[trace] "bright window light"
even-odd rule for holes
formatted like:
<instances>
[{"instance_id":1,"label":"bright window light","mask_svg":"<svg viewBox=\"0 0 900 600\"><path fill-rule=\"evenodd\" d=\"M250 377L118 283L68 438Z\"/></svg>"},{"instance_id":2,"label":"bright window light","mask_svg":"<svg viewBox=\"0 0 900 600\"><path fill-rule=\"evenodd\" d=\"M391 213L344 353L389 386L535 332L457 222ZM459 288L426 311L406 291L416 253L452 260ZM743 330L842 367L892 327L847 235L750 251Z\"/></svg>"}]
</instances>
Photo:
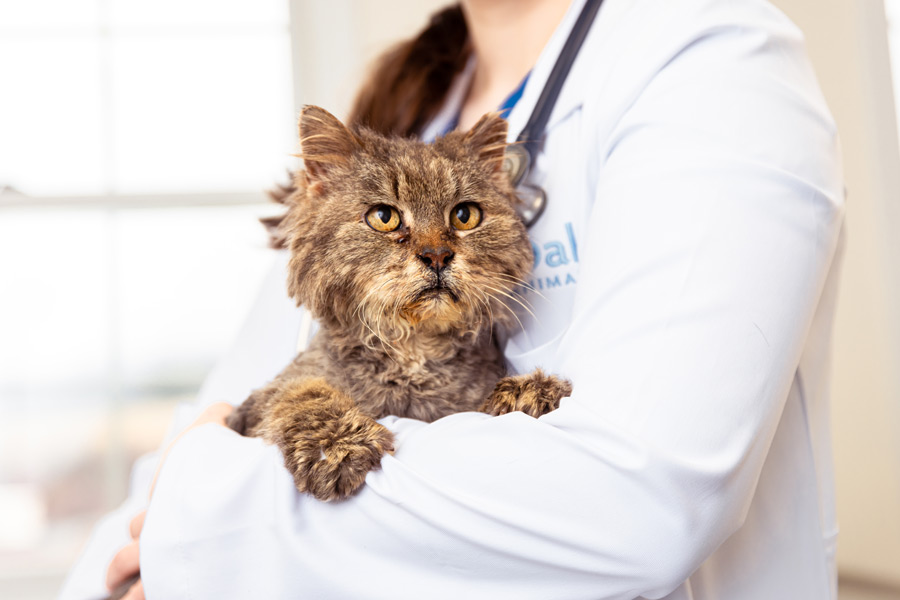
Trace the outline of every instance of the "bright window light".
<instances>
[{"instance_id":1,"label":"bright window light","mask_svg":"<svg viewBox=\"0 0 900 600\"><path fill-rule=\"evenodd\" d=\"M0 598L52 597L98 518L123 500L132 461L160 444L176 403L191 401L216 359L228 349L275 257L257 218L272 211L262 191L284 180L297 150L288 1L279 0L0 0L0 445L0 514L0 585Z\"/></svg>"},{"instance_id":2,"label":"bright window light","mask_svg":"<svg viewBox=\"0 0 900 600\"><path fill-rule=\"evenodd\" d=\"M282 175L296 149L295 120L292 98L289 22L286 0L162 0L155 2L132 0L81 1L0 0L0 80L3 84L0 117L0 183L30 196L58 196L257 191Z\"/></svg>"}]
</instances>

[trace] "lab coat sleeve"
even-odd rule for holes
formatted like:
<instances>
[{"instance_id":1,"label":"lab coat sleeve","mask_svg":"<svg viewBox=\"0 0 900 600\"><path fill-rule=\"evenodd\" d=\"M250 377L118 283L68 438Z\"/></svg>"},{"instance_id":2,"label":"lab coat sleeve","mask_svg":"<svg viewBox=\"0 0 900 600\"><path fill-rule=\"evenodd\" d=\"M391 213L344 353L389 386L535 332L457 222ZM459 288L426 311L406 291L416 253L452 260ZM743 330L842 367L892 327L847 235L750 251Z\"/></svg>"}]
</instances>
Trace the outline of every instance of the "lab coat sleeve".
<instances>
[{"instance_id":1,"label":"lab coat sleeve","mask_svg":"<svg viewBox=\"0 0 900 600\"><path fill-rule=\"evenodd\" d=\"M230 350L220 359L200 390L196 401L178 405L161 448L165 448L175 436L193 422L206 406L215 402L229 402L238 405L254 389L267 383L291 360L295 352L302 312L285 293L286 253L279 253L263 282L258 295ZM106 596L106 572L111 560L117 551L130 542L129 522L147 506L150 486L158 464L160 452L154 452L139 458L132 469L128 496L122 504L99 521L69 573L60 591L59 600L83 600Z\"/></svg>"},{"instance_id":2,"label":"lab coat sleeve","mask_svg":"<svg viewBox=\"0 0 900 600\"><path fill-rule=\"evenodd\" d=\"M106 575L108 567L115 553L131 541L129 533L129 523L140 511L146 508L148 500L149 485L158 462L159 453L150 453L137 460L132 470L129 491L129 495L123 503L103 517L94 527L88 540L82 549L78 559L67 575L58 595L58 600L93 600L106 597L108 593L106 586Z\"/></svg>"},{"instance_id":3,"label":"lab coat sleeve","mask_svg":"<svg viewBox=\"0 0 900 600\"><path fill-rule=\"evenodd\" d=\"M842 219L842 187L834 128L817 94L797 39L721 30L686 41L644 87L599 145L594 204L581 254L573 317L547 369L572 378L574 393L559 409L537 420L518 413L493 418L473 413L456 414L429 425L399 418L385 421L398 437L396 455L386 457L358 496L342 503L326 504L295 492L277 449L214 426L201 427L179 440L162 471L142 537L142 566L148 598L264 597L269 598L659 598L676 589L743 521L783 408L834 252ZM586 104L582 119L590 124L593 107Z\"/></svg>"}]
</instances>

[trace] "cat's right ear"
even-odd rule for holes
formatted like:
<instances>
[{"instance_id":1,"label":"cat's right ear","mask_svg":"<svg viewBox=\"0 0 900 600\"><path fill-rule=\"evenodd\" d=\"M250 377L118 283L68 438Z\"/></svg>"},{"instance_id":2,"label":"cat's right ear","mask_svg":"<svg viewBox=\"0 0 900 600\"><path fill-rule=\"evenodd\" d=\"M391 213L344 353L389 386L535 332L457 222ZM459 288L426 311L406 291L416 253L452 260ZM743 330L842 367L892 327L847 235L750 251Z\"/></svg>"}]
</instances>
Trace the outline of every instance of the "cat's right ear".
<instances>
[{"instance_id":1,"label":"cat's right ear","mask_svg":"<svg viewBox=\"0 0 900 600\"><path fill-rule=\"evenodd\" d=\"M501 170L506 149L508 145L506 141L508 128L507 120L498 112L484 114L479 120L465 135L464 140L474 152L482 164L486 166L491 173L497 173Z\"/></svg>"},{"instance_id":2,"label":"cat's right ear","mask_svg":"<svg viewBox=\"0 0 900 600\"><path fill-rule=\"evenodd\" d=\"M299 134L301 146L301 155L310 184L320 183L327 180L334 171L347 164L351 155L359 146L359 142L355 135L335 117L327 111L317 106L307 105L301 111L299 122Z\"/></svg>"}]
</instances>

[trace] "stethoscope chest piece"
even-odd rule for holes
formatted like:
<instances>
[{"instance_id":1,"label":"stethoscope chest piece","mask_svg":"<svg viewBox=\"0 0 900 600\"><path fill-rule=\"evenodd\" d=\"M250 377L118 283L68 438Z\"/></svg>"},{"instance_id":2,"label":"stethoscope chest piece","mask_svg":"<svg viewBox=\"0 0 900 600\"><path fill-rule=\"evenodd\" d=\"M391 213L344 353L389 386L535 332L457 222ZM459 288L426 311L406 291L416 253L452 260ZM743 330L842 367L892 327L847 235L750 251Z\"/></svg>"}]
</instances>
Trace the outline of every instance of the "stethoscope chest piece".
<instances>
[{"instance_id":1,"label":"stethoscope chest piece","mask_svg":"<svg viewBox=\"0 0 900 600\"><path fill-rule=\"evenodd\" d=\"M526 149L522 145L510 144L506 149L501 169L506 173L513 187L518 187L530 169L531 158Z\"/></svg>"},{"instance_id":2,"label":"stethoscope chest piece","mask_svg":"<svg viewBox=\"0 0 900 600\"><path fill-rule=\"evenodd\" d=\"M543 189L535 185L524 182L531 169L531 156L523 144L511 144L506 149L502 169L507 175L511 184L515 191L519 201L516 206L516 210L526 227L530 227L541 215L546 205L546 194Z\"/></svg>"},{"instance_id":3,"label":"stethoscope chest piece","mask_svg":"<svg viewBox=\"0 0 900 600\"><path fill-rule=\"evenodd\" d=\"M542 143L549 118L566 78L582 44L587 36L593 21L603 0L586 0L582 9L559 54L528 120L519 134L516 142L507 146L501 169L506 173L519 199L516 209L526 227L531 227L543 213L547 203L546 193L541 187L527 182L536 155Z\"/></svg>"},{"instance_id":4,"label":"stethoscope chest piece","mask_svg":"<svg viewBox=\"0 0 900 600\"><path fill-rule=\"evenodd\" d=\"M547 197L545 191L540 187L527 183L519 186L516 190L516 194L519 200L516 210L526 227L529 228L536 222L543 212L547 203Z\"/></svg>"}]
</instances>

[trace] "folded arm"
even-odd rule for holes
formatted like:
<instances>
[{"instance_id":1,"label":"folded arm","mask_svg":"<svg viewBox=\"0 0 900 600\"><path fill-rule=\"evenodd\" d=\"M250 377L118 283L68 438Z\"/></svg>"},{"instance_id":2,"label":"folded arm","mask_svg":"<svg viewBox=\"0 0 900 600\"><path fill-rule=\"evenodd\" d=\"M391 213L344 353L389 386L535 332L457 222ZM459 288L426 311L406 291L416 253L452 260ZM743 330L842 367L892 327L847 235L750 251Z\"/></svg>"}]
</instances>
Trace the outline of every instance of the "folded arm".
<instances>
[{"instance_id":1,"label":"folded arm","mask_svg":"<svg viewBox=\"0 0 900 600\"><path fill-rule=\"evenodd\" d=\"M385 458L359 495L343 503L322 503L297 494L276 448L210 425L196 429L176 444L161 474L142 537L142 570L149 597L226 597L235 589L255 591L265 597L396 597L399 589L413 597L502 597L656 598L674 589L742 523L780 416L832 258L841 222L841 190L833 128L823 114L795 93L792 82L768 82L766 70L784 48L719 44L739 55L718 60L701 45L717 41L699 38L652 80L605 143L594 206L583 250L573 317L554 362L543 367L573 380L574 394L556 411L536 420L517 412L495 418L468 412L430 423L385 419L397 438L397 454Z\"/></svg>"}]
</instances>

